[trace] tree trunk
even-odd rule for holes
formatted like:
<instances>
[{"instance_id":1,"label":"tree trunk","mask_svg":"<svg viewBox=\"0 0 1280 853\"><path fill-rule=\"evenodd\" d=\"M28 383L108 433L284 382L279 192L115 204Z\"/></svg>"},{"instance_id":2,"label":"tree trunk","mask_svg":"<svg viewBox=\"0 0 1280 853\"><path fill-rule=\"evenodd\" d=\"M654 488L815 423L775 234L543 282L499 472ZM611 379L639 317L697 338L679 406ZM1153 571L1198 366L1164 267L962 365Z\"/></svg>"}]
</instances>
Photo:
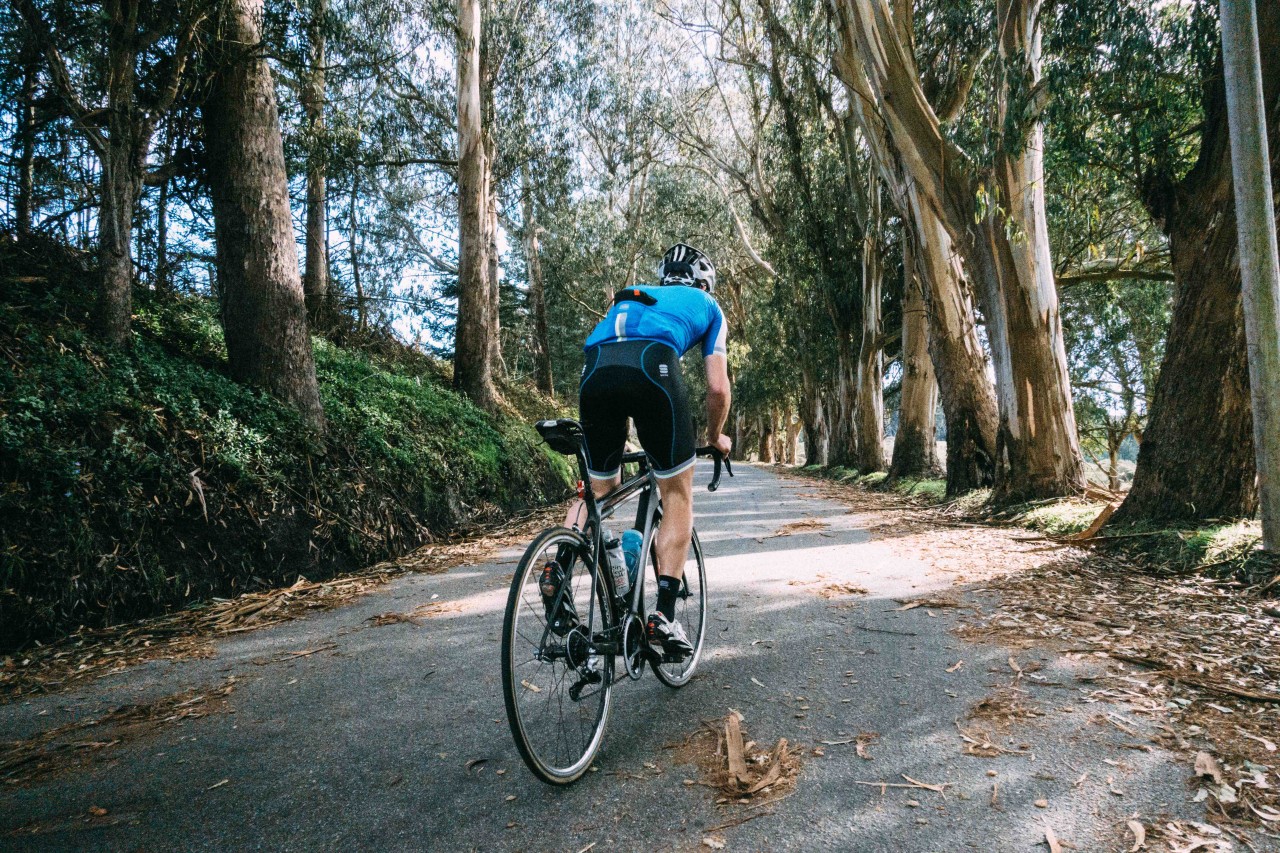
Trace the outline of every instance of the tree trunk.
<instances>
[{"instance_id":1,"label":"tree trunk","mask_svg":"<svg viewBox=\"0 0 1280 853\"><path fill-rule=\"evenodd\" d=\"M872 176L868 194L869 206L863 242L862 273L862 331L857 368L856 423L857 449L856 466L862 474L885 470L883 433L883 385L881 295L883 272L879 182Z\"/></svg>"},{"instance_id":2,"label":"tree trunk","mask_svg":"<svg viewBox=\"0 0 1280 853\"><path fill-rule=\"evenodd\" d=\"M928 350L927 318L923 292L917 283L910 239L903 239L902 356L903 373L898 425L889 472L891 478L911 477L916 478L935 476L939 471L936 434L937 385Z\"/></svg>"},{"instance_id":3,"label":"tree trunk","mask_svg":"<svg viewBox=\"0 0 1280 853\"><path fill-rule=\"evenodd\" d=\"M149 135L141 132L142 117L134 98L137 60L134 15L126 8L113 15L109 28L107 107L108 136L101 164L101 201L98 216L101 287L97 309L101 332L107 341L118 346L127 346L131 340L131 322L133 269L132 242L134 209L141 194Z\"/></svg>"},{"instance_id":4,"label":"tree trunk","mask_svg":"<svg viewBox=\"0 0 1280 853\"><path fill-rule=\"evenodd\" d=\"M972 300L953 252L950 235L933 212L912 189L908 194L908 205L914 225L910 240L924 302L928 329L928 346L947 429L947 495L955 496L994 484L996 437L998 415L994 391L986 373L987 361L977 334L977 324Z\"/></svg>"},{"instance_id":5,"label":"tree trunk","mask_svg":"<svg viewBox=\"0 0 1280 853\"><path fill-rule=\"evenodd\" d=\"M1280 553L1280 275L1268 140L1267 104L1264 98L1258 36L1253 0L1221 0L1221 21L1235 201L1250 382L1263 549Z\"/></svg>"},{"instance_id":6,"label":"tree trunk","mask_svg":"<svg viewBox=\"0 0 1280 853\"><path fill-rule=\"evenodd\" d=\"M360 180L360 174L358 169L353 173L348 214L348 247L353 287L355 295L357 322L357 330L363 333L367 328L367 311L366 298L362 283L359 254L360 229L358 219L358 200Z\"/></svg>"},{"instance_id":7,"label":"tree trunk","mask_svg":"<svg viewBox=\"0 0 1280 853\"><path fill-rule=\"evenodd\" d=\"M804 425L806 465L820 465L824 467L828 465L828 443L827 426L822 398L817 387L817 381L812 367L804 364L801 369L802 385L800 399L800 414Z\"/></svg>"},{"instance_id":8,"label":"tree trunk","mask_svg":"<svg viewBox=\"0 0 1280 853\"><path fill-rule=\"evenodd\" d=\"M996 161L996 183L1009 220L990 212L976 231L969 229L974 246L966 255L975 261L983 284L984 306L995 366L1000 419L997 443L996 497L1003 500L1029 500L1079 493L1085 484L1049 246L1044 194L1043 129L1038 119L1017 138L1007 130L1018 123L1017 115L1032 108L1031 93L1041 84L1041 0L997 0L997 11L1001 36L999 44L1001 74L996 121L1005 131ZM1008 237L1011 224L1019 230L1015 240Z\"/></svg>"},{"instance_id":9,"label":"tree trunk","mask_svg":"<svg viewBox=\"0 0 1280 853\"><path fill-rule=\"evenodd\" d=\"M930 354L947 425L947 494L953 496L994 483L997 410L993 389L986 375L986 358L978 337L973 301L960 267L953 237L942 221L944 207L954 216L973 215L946 191L965 182L964 174L951 175L960 156L944 137L921 89L910 47L910 24L904 13L896 26L886 5L876 0L835 0L834 8L839 34L834 68L849 91L849 99L865 139L908 232L925 301ZM886 114L897 124L885 124Z\"/></svg>"},{"instance_id":10,"label":"tree trunk","mask_svg":"<svg viewBox=\"0 0 1280 853\"><path fill-rule=\"evenodd\" d=\"M734 460L745 460L747 456L747 427L745 423L745 416L739 408L733 413L733 431L732 435L733 445L731 455Z\"/></svg>"},{"instance_id":11,"label":"tree trunk","mask_svg":"<svg viewBox=\"0 0 1280 853\"><path fill-rule=\"evenodd\" d=\"M216 236L218 276L222 293L223 319L230 372L238 379L259 386L294 407L311 427L323 431L324 417L318 391L291 216L286 171L272 76L260 47L263 0L232 0L225 9L215 49L220 62L203 109L203 114Z\"/></svg>"},{"instance_id":12,"label":"tree trunk","mask_svg":"<svg viewBox=\"0 0 1280 853\"><path fill-rule=\"evenodd\" d=\"M302 86L301 101L307 125L308 148L306 167L305 269L303 279L306 308L312 328L324 328L332 322L332 301L330 291L327 231L327 168L325 152L326 50L325 18L327 14L327 0L312 0L307 30L309 59Z\"/></svg>"},{"instance_id":13,"label":"tree trunk","mask_svg":"<svg viewBox=\"0 0 1280 853\"><path fill-rule=\"evenodd\" d=\"M1114 492L1118 492L1121 486L1118 471L1119 451L1124 438L1124 431L1113 431L1108 429L1108 488Z\"/></svg>"},{"instance_id":14,"label":"tree trunk","mask_svg":"<svg viewBox=\"0 0 1280 853\"><path fill-rule=\"evenodd\" d=\"M528 285L528 302L533 321L533 338L532 342L536 387L544 394L553 396L554 392L544 285L540 254L540 238L529 181L526 175L523 200L524 239Z\"/></svg>"},{"instance_id":15,"label":"tree trunk","mask_svg":"<svg viewBox=\"0 0 1280 853\"><path fill-rule=\"evenodd\" d=\"M784 418L786 427L785 432L785 461L792 465L798 464L799 444L800 436L803 431L803 423L797 418L793 419L793 415L789 412Z\"/></svg>"},{"instance_id":16,"label":"tree trunk","mask_svg":"<svg viewBox=\"0 0 1280 853\"><path fill-rule=\"evenodd\" d=\"M155 285L158 290L168 292L171 288L171 277L168 259L168 247L167 242L168 219L167 212L171 180L167 175L163 180L157 193L156 212L156 256Z\"/></svg>"},{"instance_id":17,"label":"tree trunk","mask_svg":"<svg viewBox=\"0 0 1280 853\"><path fill-rule=\"evenodd\" d=\"M832 466L856 467L857 457L856 395L857 379L857 358L854 351L851 331L836 325L837 347L836 376L831 396L831 404L828 408L831 417L830 428L829 461Z\"/></svg>"},{"instance_id":18,"label":"tree trunk","mask_svg":"<svg viewBox=\"0 0 1280 853\"><path fill-rule=\"evenodd\" d=\"M1119 526L1136 522L1187 523L1205 519L1251 517L1258 509L1253 427L1224 86L1220 63L1213 79L1205 82L1205 115L1197 164L1176 184L1171 175L1153 175L1144 188L1144 203L1169 236L1175 295L1165 354L1155 387L1130 492L1111 522ZM1257 12L1261 44L1275 44L1280 35L1280 7L1263 3ZM1263 88L1268 104L1280 96L1280 62L1268 62L1263 69ZM1269 141L1275 182L1278 145L1273 121Z\"/></svg>"},{"instance_id":19,"label":"tree trunk","mask_svg":"<svg viewBox=\"0 0 1280 853\"><path fill-rule=\"evenodd\" d=\"M489 282L487 221L488 176L483 133L480 88L480 51L481 17L479 0L459 0L457 68L459 240L459 274L454 366L454 387L483 409L496 412L498 395L493 382L491 356L493 323Z\"/></svg>"},{"instance_id":20,"label":"tree trunk","mask_svg":"<svg viewBox=\"0 0 1280 853\"><path fill-rule=\"evenodd\" d=\"M759 442L759 461L762 463L774 463L774 438L775 432L773 420L774 414L770 413L764 420L761 428Z\"/></svg>"},{"instance_id":21,"label":"tree trunk","mask_svg":"<svg viewBox=\"0 0 1280 853\"><path fill-rule=\"evenodd\" d=\"M18 125L17 188L14 212L17 238L20 242L30 236L34 215L34 158L37 126L35 102L40 64L40 54L34 34L28 29L24 40L22 56L22 81L19 92L18 109Z\"/></svg>"},{"instance_id":22,"label":"tree trunk","mask_svg":"<svg viewBox=\"0 0 1280 853\"><path fill-rule=\"evenodd\" d=\"M498 225L496 189L490 173L485 179L490 189L486 209L486 236L488 244L487 254L490 316L492 320L490 334L491 351L490 358L492 369L500 375L506 375L505 359L502 347L501 332L501 304L499 252L498 247ZM491 172L493 159L491 154L485 158ZM490 151L494 150L491 144Z\"/></svg>"}]
</instances>

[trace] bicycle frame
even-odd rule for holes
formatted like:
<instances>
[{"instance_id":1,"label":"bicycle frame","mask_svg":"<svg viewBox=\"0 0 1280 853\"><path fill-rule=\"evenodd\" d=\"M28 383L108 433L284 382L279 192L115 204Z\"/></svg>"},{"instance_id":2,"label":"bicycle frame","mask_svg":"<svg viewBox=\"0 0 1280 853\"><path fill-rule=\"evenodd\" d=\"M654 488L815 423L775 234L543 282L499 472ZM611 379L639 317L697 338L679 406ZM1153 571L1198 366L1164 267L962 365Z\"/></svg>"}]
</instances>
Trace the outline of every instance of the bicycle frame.
<instances>
[{"instance_id":1,"label":"bicycle frame","mask_svg":"<svg viewBox=\"0 0 1280 853\"><path fill-rule=\"evenodd\" d=\"M603 534L604 522L615 515L618 509L640 493L634 526L643 536L636 582L628 594L625 614L614 613L614 617L636 615L642 617L643 594L645 578L644 566L648 565L657 521L661 515L661 505L657 490L657 480L649 466L647 454L641 452L624 454L621 465L639 463L638 472L601 498L597 499L591 486L584 452L580 449L577 455L583 485L582 494L588 516L582 533L587 534L592 556L593 571L607 564L607 558L601 559L604 549ZM610 602L615 605L619 601L611 570L605 573Z\"/></svg>"}]
</instances>

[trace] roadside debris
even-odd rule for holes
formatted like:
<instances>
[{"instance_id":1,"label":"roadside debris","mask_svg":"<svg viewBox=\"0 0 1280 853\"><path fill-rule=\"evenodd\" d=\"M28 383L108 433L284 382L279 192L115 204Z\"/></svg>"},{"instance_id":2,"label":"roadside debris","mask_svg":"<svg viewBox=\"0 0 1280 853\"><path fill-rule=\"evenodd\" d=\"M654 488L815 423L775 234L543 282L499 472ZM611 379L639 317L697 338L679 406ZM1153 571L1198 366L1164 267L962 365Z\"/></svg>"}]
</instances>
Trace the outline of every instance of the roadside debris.
<instances>
[{"instance_id":1,"label":"roadside debris","mask_svg":"<svg viewBox=\"0 0 1280 853\"><path fill-rule=\"evenodd\" d=\"M744 729L744 718L740 712L732 710L723 719L706 722L683 743L669 746L677 751L674 760L678 763L692 763L698 766L703 778L702 783L720 793L716 803L760 806L780 799L795 789L801 766L800 755L804 748L790 743L782 737L772 746L761 745L748 738Z\"/></svg>"},{"instance_id":2,"label":"roadside debris","mask_svg":"<svg viewBox=\"0 0 1280 853\"><path fill-rule=\"evenodd\" d=\"M133 740L159 727L190 719L196 719L227 710L226 698L234 691L242 679L233 676L227 678L220 687L186 691L145 703L121 706L100 717L69 723L46 731L27 739L0 744L0 782L9 785L30 783L67 768L90 763L112 748Z\"/></svg>"},{"instance_id":3,"label":"roadside debris","mask_svg":"<svg viewBox=\"0 0 1280 853\"><path fill-rule=\"evenodd\" d=\"M501 548L519 543L563 514L563 506L541 509L479 534L425 546L399 559L378 564L352 574L326 581L313 582L301 577L291 586L245 594L232 599L220 599L157 618L103 628L86 628L61 640L0 657L0 705L24 695L57 692L75 684L123 670L148 660L211 657L213 639L298 619L308 613L343 606L391 580L408 573L440 573L462 563L483 560ZM435 609L375 617L374 624L387 624L450 612L447 606L439 603Z\"/></svg>"}]
</instances>

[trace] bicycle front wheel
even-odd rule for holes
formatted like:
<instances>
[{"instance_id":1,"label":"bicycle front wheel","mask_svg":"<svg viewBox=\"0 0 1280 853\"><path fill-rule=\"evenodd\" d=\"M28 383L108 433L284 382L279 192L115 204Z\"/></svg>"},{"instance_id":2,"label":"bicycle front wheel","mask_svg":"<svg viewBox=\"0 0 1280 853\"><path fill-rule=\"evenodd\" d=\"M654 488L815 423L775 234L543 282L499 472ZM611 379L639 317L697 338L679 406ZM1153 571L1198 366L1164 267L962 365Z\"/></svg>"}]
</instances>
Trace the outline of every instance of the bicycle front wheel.
<instances>
[{"instance_id":1,"label":"bicycle front wheel","mask_svg":"<svg viewBox=\"0 0 1280 853\"><path fill-rule=\"evenodd\" d=\"M578 533L561 527L546 530L533 540L519 563L512 582L504 622L502 646L503 687L509 725L518 749L528 768L544 782L567 785L585 774L601 745L609 711L614 668L613 654L599 652L595 644L612 640L612 615L602 574L588 570L589 546ZM556 559L558 553L574 554L555 585L555 594L544 600L543 568Z\"/></svg>"},{"instance_id":2,"label":"bicycle front wheel","mask_svg":"<svg viewBox=\"0 0 1280 853\"><path fill-rule=\"evenodd\" d=\"M683 661L676 663L661 663L653 666L654 673L663 683L672 688L679 688L691 679L699 663L705 637L706 619L706 594L704 557L696 529L692 534L689 554L684 567L684 578L680 595L676 602L675 620L681 623L694 648L693 653ZM656 560L654 566L656 572Z\"/></svg>"}]
</instances>

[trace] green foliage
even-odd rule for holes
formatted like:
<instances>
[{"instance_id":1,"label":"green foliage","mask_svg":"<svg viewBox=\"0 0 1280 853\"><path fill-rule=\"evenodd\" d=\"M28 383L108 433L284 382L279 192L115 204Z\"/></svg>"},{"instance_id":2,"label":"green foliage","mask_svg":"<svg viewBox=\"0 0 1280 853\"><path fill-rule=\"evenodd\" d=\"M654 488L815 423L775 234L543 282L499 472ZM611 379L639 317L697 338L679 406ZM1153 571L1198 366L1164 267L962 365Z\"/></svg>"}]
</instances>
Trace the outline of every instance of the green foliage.
<instances>
[{"instance_id":1,"label":"green foliage","mask_svg":"<svg viewBox=\"0 0 1280 853\"><path fill-rule=\"evenodd\" d=\"M134 345L128 353L101 349L85 329L85 272L60 280L48 269L41 278L3 280L0 298L0 501L0 649L83 623L99 624L205 598L335 573L394 556L460 526L556 499L565 493L569 471L526 424L513 419L492 420L443 385L439 369L415 353L361 353L316 340L317 371L330 430L323 442L311 436L291 409L225 375L221 335L213 306L206 300L147 301L140 305Z\"/></svg>"}]
</instances>

